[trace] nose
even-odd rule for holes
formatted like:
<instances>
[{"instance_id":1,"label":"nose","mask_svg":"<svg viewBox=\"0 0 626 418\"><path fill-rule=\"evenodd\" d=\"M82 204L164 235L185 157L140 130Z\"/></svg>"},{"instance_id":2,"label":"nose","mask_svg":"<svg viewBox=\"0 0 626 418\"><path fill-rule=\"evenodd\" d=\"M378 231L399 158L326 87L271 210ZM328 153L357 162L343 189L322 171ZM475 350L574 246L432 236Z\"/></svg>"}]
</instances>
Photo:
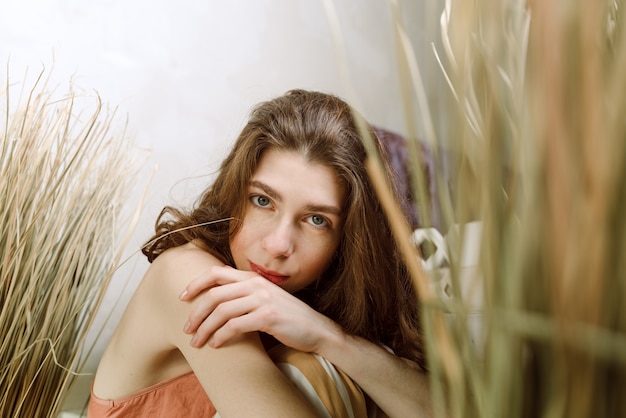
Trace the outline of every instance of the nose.
<instances>
[{"instance_id":1,"label":"nose","mask_svg":"<svg viewBox=\"0 0 626 418\"><path fill-rule=\"evenodd\" d=\"M262 240L262 246L265 251L273 257L288 257L293 253L294 247L294 227L288 222L280 222L269 230Z\"/></svg>"}]
</instances>

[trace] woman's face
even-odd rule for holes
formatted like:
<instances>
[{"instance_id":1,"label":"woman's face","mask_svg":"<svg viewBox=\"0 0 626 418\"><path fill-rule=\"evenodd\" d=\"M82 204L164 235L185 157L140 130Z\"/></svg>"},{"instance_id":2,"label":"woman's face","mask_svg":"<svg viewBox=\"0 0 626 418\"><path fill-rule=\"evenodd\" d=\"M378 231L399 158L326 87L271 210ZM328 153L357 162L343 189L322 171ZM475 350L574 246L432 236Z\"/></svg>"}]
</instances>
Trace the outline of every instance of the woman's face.
<instances>
[{"instance_id":1,"label":"woman's face","mask_svg":"<svg viewBox=\"0 0 626 418\"><path fill-rule=\"evenodd\" d=\"M306 162L298 153L271 149L262 154L257 170L250 179L242 226L230 241L231 252L237 268L255 272L292 293L302 289L316 280L328 266L339 244L342 234L345 193L334 172L326 166Z\"/></svg>"}]
</instances>

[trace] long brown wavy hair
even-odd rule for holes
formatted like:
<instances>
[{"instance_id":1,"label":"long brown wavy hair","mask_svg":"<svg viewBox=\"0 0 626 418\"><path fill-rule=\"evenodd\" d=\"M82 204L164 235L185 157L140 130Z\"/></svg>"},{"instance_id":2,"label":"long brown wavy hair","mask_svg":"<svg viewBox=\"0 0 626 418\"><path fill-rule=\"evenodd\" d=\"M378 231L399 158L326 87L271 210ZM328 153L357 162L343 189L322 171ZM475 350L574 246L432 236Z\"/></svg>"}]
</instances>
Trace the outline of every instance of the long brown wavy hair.
<instances>
[{"instance_id":1,"label":"long brown wavy hair","mask_svg":"<svg viewBox=\"0 0 626 418\"><path fill-rule=\"evenodd\" d=\"M425 370L425 363L419 317L419 309L409 276L365 167L366 151L353 118L353 110L343 100L328 94L294 89L282 96L260 104L255 108L229 154L222 164L215 181L203 194L190 212L168 206L164 208L157 220L155 234L142 250L150 262L167 249L195 240L203 243L206 249L227 264L234 265L228 240L240 227L245 208L249 180L255 171L264 150L273 149L297 152L310 162L331 168L346 187L345 219L342 239L331 264L318 280L296 295L315 309L337 322L346 332L389 347L398 355L413 360ZM383 148L378 144L380 154L384 156ZM392 172L386 164L388 175Z\"/></svg>"}]
</instances>

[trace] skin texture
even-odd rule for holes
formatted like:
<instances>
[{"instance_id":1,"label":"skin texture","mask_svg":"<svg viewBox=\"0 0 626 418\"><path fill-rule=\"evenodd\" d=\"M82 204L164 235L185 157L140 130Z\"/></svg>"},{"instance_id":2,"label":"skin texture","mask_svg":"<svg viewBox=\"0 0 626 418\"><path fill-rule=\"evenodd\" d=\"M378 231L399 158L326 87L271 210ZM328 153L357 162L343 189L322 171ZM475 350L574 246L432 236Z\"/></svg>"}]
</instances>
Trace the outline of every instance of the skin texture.
<instances>
[{"instance_id":1,"label":"skin texture","mask_svg":"<svg viewBox=\"0 0 626 418\"><path fill-rule=\"evenodd\" d=\"M284 344L301 351L320 354L348 373L390 416L431 416L428 386L425 377L416 366L361 338L346 335L336 323L314 310L291 294L315 281L331 259L340 239L342 220L340 215L344 192L335 180L332 171L322 166L308 163L298 154L270 149L262 158L256 173L251 179L248 195L249 204L246 210L242 228L231 238L231 250L238 269L227 267L214 267L190 283L180 297L184 300L191 300L206 290L196 301L184 331L193 334L191 346L202 347L205 343L214 348L222 347L234 340L255 331L261 331L271 335ZM261 273L250 265L262 266ZM268 277L264 276L268 270L274 272ZM403 398L408 401L398 403Z\"/></svg>"},{"instance_id":2,"label":"skin texture","mask_svg":"<svg viewBox=\"0 0 626 418\"><path fill-rule=\"evenodd\" d=\"M196 303L193 324L217 308L217 315L212 316L201 328L208 336L216 327L222 327L210 343L217 346L226 340L250 331L270 331L273 324L285 327L281 335L291 336L280 341L302 351L310 351L309 346L316 343L308 339L308 327L304 326L312 317L333 327L337 325L290 294L307 286L316 280L335 254L342 231L341 209L344 202L344 191L331 170L321 165L308 163L297 153L269 150L262 158L248 189L248 204L241 229L231 239L231 250L238 269L217 267L210 270L211 285L210 296ZM207 341L198 339L202 332L198 332L192 341L193 346L200 347ZM232 286L216 286L230 283Z\"/></svg>"},{"instance_id":3,"label":"skin texture","mask_svg":"<svg viewBox=\"0 0 626 418\"><path fill-rule=\"evenodd\" d=\"M286 291L254 273L226 267L209 269L192 280L181 295L183 301L194 301L194 306L184 331L193 334L192 345L202 347L207 341L209 346L219 349L238 337L260 331L271 335L284 344L301 351L319 354L349 375L389 417L432 417L433 413L428 378L413 362L394 355L387 350L362 338L347 334L333 321L313 309ZM236 305L238 309L222 308Z\"/></svg>"},{"instance_id":4,"label":"skin texture","mask_svg":"<svg viewBox=\"0 0 626 418\"><path fill-rule=\"evenodd\" d=\"M363 131L356 128L355 113L347 103L334 96L318 92L294 90L256 106L220 168L214 181L190 209L166 207L157 220L154 235L142 249L149 261L154 262L169 251L192 242L221 261L222 266L212 265L192 276L177 272L177 279L188 284L180 297L189 310L178 326L193 335L190 346L223 349L244 336L261 331L298 350L320 354L347 373L389 416L429 416L429 394L426 376L419 303L414 296L411 280L366 169L368 155L363 144ZM279 161L267 165L265 158L276 152L291 154L302 165L319 169L311 176L299 176L296 166L286 166L273 188L270 180L255 180L259 167L278 168ZM326 173L339 185L340 228L327 213L336 214L326 199L300 193L315 187ZM315 235L308 227L324 225L324 215L329 219L338 238L336 248L327 234ZM380 142L373 142L380 155L388 178L393 177ZM253 228L252 217L258 217L259 229ZM289 191L280 193L286 179ZM319 267L322 271L311 275Z\"/></svg>"},{"instance_id":5,"label":"skin texture","mask_svg":"<svg viewBox=\"0 0 626 418\"><path fill-rule=\"evenodd\" d=\"M189 243L166 251L151 265L130 302L100 362L94 383L94 393L101 398L112 399L134 393L144 388L193 370L222 417L259 416L315 416L302 396L275 366L268 357L256 333L238 335L218 350L210 347L194 348L189 343L189 337L182 332L180 324L191 311L193 303L181 304L177 297L187 283L185 278L224 264L192 243Z\"/></svg>"},{"instance_id":6,"label":"skin texture","mask_svg":"<svg viewBox=\"0 0 626 418\"><path fill-rule=\"evenodd\" d=\"M186 283L180 279L207 270L227 281L230 274L243 274L252 282L256 282L270 290L259 298L261 315L274 316L270 306L262 297L291 297L287 291L296 291L315 281L327 266L337 248L342 230L341 210L344 200L344 191L331 170L323 166L306 163L298 154L279 151L268 151L263 157L250 183L243 225L231 241L232 251L238 267L249 271L242 271L225 266L216 258L190 243L167 250L154 261L131 301L101 361L94 386L94 393L101 398L118 398L191 370L195 372L222 417L283 413L287 416L305 416L310 413L300 394L285 379L266 354L257 333L240 332L246 325L251 298L237 298L237 287L216 287L210 291L219 298L232 300L218 308L224 315L237 317L229 325L236 332L219 349L190 344L180 325L193 309L193 303L180 304L177 297ZM298 309L311 310L306 304L298 301L290 315L298 315ZM147 350L131 350L133 346L148 347Z\"/></svg>"},{"instance_id":7,"label":"skin texture","mask_svg":"<svg viewBox=\"0 0 626 418\"><path fill-rule=\"evenodd\" d=\"M342 230L342 219L341 212L344 202L344 191L331 170L324 166L307 163L299 154L269 149L263 156L248 189L247 204L241 229L231 238L230 247L237 269L255 271L292 293L309 285L325 270L338 247Z\"/></svg>"},{"instance_id":8,"label":"skin texture","mask_svg":"<svg viewBox=\"0 0 626 418\"><path fill-rule=\"evenodd\" d=\"M259 104L253 109L247 122L221 166L214 181L202 194L191 208L165 207L157 220L154 235L141 250L151 263L165 250L193 241L228 265L236 265L231 249L231 240L241 227L249 203L248 196L251 180L266 152L277 150L296 153L306 161L332 170L345 190L345 203L342 209L343 223L339 246L328 266L317 280L295 295L314 309L337 323L347 333L390 348L399 356L409 359L424 369L426 364L423 349L419 304L414 295L411 281L377 195L371 183L366 167L367 153L363 144L362 131L356 128L354 109L337 97L319 92L292 90L283 95ZM393 175L384 157L382 161L389 180ZM385 156L381 143L374 141L380 155ZM307 179L298 186L306 189L312 179Z\"/></svg>"}]
</instances>

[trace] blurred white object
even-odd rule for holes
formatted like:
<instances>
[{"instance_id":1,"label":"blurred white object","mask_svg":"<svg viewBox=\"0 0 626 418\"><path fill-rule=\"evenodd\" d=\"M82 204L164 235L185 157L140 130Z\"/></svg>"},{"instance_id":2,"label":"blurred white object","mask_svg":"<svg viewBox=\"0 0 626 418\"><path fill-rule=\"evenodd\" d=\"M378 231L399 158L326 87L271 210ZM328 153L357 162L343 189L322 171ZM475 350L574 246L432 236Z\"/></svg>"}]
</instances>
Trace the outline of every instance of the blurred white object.
<instances>
[{"instance_id":1,"label":"blurred white object","mask_svg":"<svg viewBox=\"0 0 626 418\"><path fill-rule=\"evenodd\" d=\"M485 328L483 314L483 296L484 292L482 274L480 267L480 256L482 223L480 221L453 225L445 236L433 228L424 228L415 230L412 235L413 242L418 246L430 242L436 250L427 258L421 261L424 269L428 274L431 280L430 284L433 290L443 301L454 300L464 306L465 313L460 317L453 313L447 313L446 318L451 323L462 318L468 329L472 344L481 359L484 348ZM456 279L452 277L451 265L458 267Z\"/></svg>"},{"instance_id":2,"label":"blurred white object","mask_svg":"<svg viewBox=\"0 0 626 418\"><path fill-rule=\"evenodd\" d=\"M426 258L420 260L424 269L431 271L442 267L448 259L447 245L444 238L436 228L421 228L413 231L412 240L416 246L423 246L426 242L430 242L435 249L435 251Z\"/></svg>"},{"instance_id":3,"label":"blurred white object","mask_svg":"<svg viewBox=\"0 0 626 418\"><path fill-rule=\"evenodd\" d=\"M480 246L482 227L482 223L478 221L461 224L456 224L451 227L446 235L446 248L450 257L454 262L458 262L460 267L475 266L479 264L480 252Z\"/></svg>"}]
</instances>

